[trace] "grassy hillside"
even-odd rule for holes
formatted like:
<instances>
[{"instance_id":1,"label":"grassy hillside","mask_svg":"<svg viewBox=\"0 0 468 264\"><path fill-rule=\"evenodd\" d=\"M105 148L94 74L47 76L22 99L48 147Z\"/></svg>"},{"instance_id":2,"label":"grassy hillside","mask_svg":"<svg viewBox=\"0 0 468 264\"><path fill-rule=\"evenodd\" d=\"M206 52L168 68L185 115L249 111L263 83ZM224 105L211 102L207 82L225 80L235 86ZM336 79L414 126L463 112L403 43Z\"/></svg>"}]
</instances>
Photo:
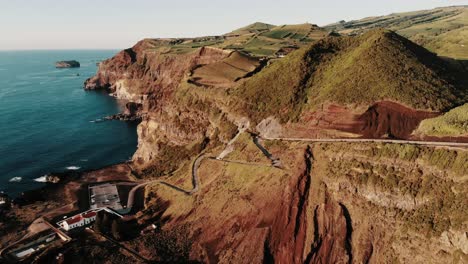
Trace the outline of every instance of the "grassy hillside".
<instances>
[{"instance_id":1,"label":"grassy hillside","mask_svg":"<svg viewBox=\"0 0 468 264\"><path fill-rule=\"evenodd\" d=\"M201 47L209 46L233 50L238 50L254 56L265 57L275 57L275 53L283 47L302 47L327 36L330 32L313 24L305 24L276 26L259 22L257 22L223 35L217 36L209 36L193 38L187 38L165 39L161 40L155 39L147 39L146 41L153 49L162 53L173 54L189 53Z\"/></svg>"},{"instance_id":2,"label":"grassy hillside","mask_svg":"<svg viewBox=\"0 0 468 264\"><path fill-rule=\"evenodd\" d=\"M453 109L441 116L435 118L427 119L422 121L416 133L432 136L468 136L468 103L467 103L459 107Z\"/></svg>"},{"instance_id":3,"label":"grassy hillside","mask_svg":"<svg viewBox=\"0 0 468 264\"><path fill-rule=\"evenodd\" d=\"M456 7L448 7L412 12L391 14L386 16L372 17L348 22L342 21L331 25L325 26L326 29L336 31L343 34L358 34L374 28L381 27L393 30L402 35L436 53L441 56L445 56L458 59L468 59L468 6L458 6Z\"/></svg>"},{"instance_id":4,"label":"grassy hillside","mask_svg":"<svg viewBox=\"0 0 468 264\"><path fill-rule=\"evenodd\" d=\"M308 23L304 23L306 24L286 25L278 26L271 29L267 32L262 33L261 36L263 36L275 39L291 39L304 40L308 38L311 39L316 39L324 36L319 35L313 35L319 33L320 34L322 30L318 26Z\"/></svg>"},{"instance_id":5,"label":"grassy hillside","mask_svg":"<svg viewBox=\"0 0 468 264\"><path fill-rule=\"evenodd\" d=\"M228 36L239 35L243 35L253 33L259 33L267 31L277 26L269 24L260 22L256 22L254 23L249 25L235 30L225 35Z\"/></svg>"},{"instance_id":6,"label":"grassy hillside","mask_svg":"<svg viewBox=\"0 0 468 264\"><path fill-rule=\"evenodd\" d=\"M286 25L270 27L271 25L260 23L255 23L244 28L238 29L226 35L228 36L232 36L233 33L243 33L243 35L234 35L234 37L229 37L226 40L220 47L242 50L253 55L262 56L273 56L280 48L290 46L301 47L323 38L329 35L327 31L315 25L306 23L307 24ZM263 30L259 30L256 28L263 28Z\"/></svg>"},{"instance_id":7,"label":"grassy hillside","mask_svg":"<svg viewBox=\"0 0 468 264\"><path fill-rule=\"evenodd\" d=\"M236 93L246 105L241 108L256 120L272 115L278 116L284 121L296 119L303 108L313 109L328 101L344 104L367 104L384 99L398 101L414 108L441 111L452 107L465 101L465 97L460 88L456 88L458 84L454 81L446 63L433 54L421 47L392 32L383 30L375 30L357 37L329 37L298 51L271 65L239 87Z\"/></svg>"}]
</instances>

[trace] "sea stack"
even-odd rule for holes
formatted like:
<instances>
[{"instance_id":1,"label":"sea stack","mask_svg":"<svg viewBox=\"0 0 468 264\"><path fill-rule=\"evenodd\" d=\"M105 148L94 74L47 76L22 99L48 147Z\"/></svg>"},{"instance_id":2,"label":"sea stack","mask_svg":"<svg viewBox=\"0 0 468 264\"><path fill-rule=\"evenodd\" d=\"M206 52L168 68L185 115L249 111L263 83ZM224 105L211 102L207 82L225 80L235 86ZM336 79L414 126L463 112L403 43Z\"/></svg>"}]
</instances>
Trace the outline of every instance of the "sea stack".
<instances>
[{"instance_id":1,"label":"sea stack","mask_svg":"<svg viewBox=\"0 0 468 264\"><path fill-rule=\"evenodd\" d=\"M80 67L80 63L78 61L74 60L69 60L71 61L59 61L55 63L56 68L76 68Z\"/></svg>"}]
</instances>

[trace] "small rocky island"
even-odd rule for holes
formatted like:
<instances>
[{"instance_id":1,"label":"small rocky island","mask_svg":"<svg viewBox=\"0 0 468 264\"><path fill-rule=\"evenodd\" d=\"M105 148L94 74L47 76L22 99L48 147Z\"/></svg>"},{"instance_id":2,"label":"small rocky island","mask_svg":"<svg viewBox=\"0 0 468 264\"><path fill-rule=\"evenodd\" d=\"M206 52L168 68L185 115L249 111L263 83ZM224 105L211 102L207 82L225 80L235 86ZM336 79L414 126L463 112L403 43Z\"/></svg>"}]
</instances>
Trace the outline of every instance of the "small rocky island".
<instances>
[{"instance_id":1,"label":"small rocky island","mask_svg":"<svg viewBox=\"0 0 468 264\"><path fill-rule=\"evenodd\" d=\"M76 68L80 67L80 63L78 61L74 60L70 60L68 61L59 61L55 63L56 68Z\"/></svg>"}]
</instances>

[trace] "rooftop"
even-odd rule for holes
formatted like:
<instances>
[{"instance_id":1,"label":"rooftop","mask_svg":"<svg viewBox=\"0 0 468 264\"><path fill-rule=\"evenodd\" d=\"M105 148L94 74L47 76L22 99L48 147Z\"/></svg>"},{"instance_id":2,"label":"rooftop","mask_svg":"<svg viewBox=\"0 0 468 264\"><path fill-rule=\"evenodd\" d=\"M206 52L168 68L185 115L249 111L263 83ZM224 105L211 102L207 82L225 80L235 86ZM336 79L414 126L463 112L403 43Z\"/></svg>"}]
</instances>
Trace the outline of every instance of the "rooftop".
<instances>
[{"instance_id":1,"label":"rooftop","mask_svg":"<svg viewBox=\"0 0 468 264\"><path fill-rule=\"evenodd\" d=\"M67 224L70 224L68 225L74 224L81 221L84 218L80 215L78 215L71 218L67 219L66 220Z\"/></svg>"}]
</instances>

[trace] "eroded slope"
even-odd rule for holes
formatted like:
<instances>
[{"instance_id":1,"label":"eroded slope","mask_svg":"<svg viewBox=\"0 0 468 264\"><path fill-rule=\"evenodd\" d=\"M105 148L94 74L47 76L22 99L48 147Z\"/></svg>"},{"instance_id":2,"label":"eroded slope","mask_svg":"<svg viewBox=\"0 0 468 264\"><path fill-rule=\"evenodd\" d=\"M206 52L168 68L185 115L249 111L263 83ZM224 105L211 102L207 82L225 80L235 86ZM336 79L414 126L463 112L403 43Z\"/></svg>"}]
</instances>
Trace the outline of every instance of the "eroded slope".
<instances>
[{"instance_id":1,"label":"eroded slope","mask_svg":"<svg viewBox=\"0 0 468 264\"><path fill-rule=\"evenodd\" d=\"M468 153L463 150L452 150L394 144L317 144L311 145L293 142L268 141L265 146L282 161L283 169L274 168L262 163L248 164L215 160L205 160L199 168L202 186L200 193L194 196L186 196L164 186L155 185L147 192L147 209L142 212L141 221L152 219L155 207L162 220L162 230L187 226L185 236L190 243L190 259L211 263L244 263L247 258L250 263L274 262L285 263L327 263L334 262L372 263L395 262L432 263L466 261L468 251L466 247L467 207L465 203L468 194L463 187L467 180ZM182 185L189 182L189 172L186 168L177 173L174 182ZM234 154L238 157L244 152L249 159L256 155L264 155L253 148Z\"/></svg>"}]
</instances>

